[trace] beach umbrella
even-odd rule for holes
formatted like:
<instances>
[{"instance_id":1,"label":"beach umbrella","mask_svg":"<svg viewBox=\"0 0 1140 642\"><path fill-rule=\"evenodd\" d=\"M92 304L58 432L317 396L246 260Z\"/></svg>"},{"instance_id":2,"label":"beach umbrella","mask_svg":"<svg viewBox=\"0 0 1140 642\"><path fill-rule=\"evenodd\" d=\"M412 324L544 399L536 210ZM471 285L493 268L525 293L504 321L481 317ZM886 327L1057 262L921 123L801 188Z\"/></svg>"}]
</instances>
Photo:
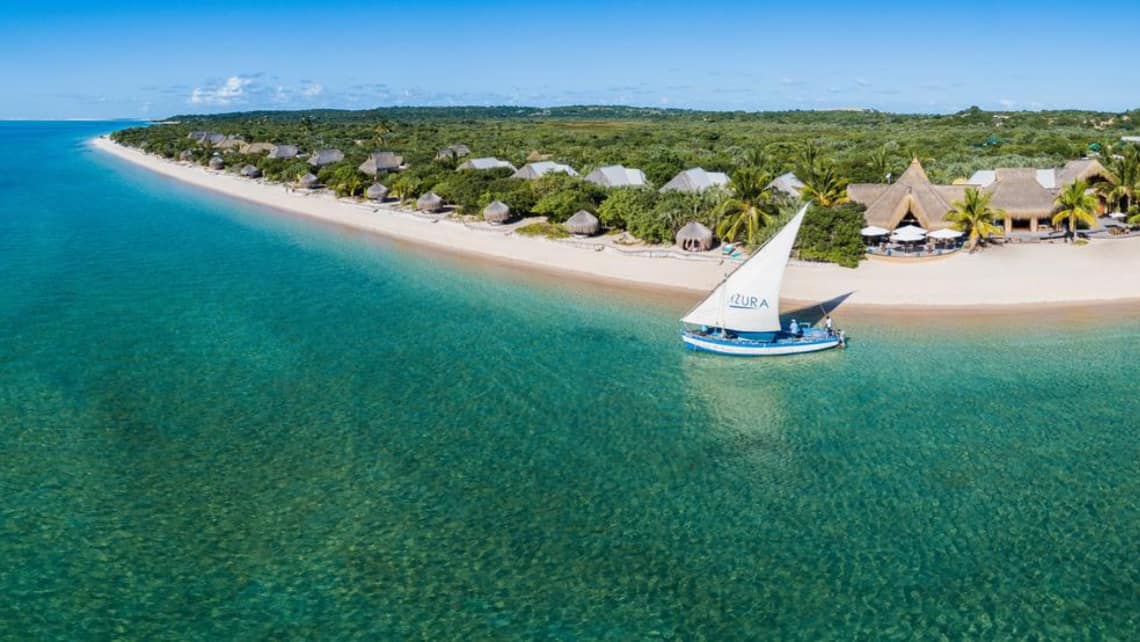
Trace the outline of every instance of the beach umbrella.
<instances>
[{"instance_id":1,"label":"beach umbrella","mask_svg":"<svg viewBox=\"0 0 1140 642\"><path fill-rule=\"evenodd\" d=\"M941 229L933 231L929 235L928 237L939 240L948 240L957 239L963 236L963 233L959 231L951 229Z\"/></svg>"},{"instance_id":2,"label":"beach umbrella","mask_svg":"<svg viewBox=\"0 0 1140 642\"><path fill-rule=\"evenodd\" d=\"M887 229L875 226L869 226L861 229L861 235L871 237L888 235L890 233Z\"/></svg>"},{"instance_id":3,"label":"beach umbrella","mask_svg":"<svg viewBox=\"0 0 1140 642\"><path fill-rule=\"evenodd\" d=\"M928 233L925 229L914 225L908 225L894 230L894 234L902 234L910 236L915 236L919 235L924 236Z\"/></svg>"}]
</instances>

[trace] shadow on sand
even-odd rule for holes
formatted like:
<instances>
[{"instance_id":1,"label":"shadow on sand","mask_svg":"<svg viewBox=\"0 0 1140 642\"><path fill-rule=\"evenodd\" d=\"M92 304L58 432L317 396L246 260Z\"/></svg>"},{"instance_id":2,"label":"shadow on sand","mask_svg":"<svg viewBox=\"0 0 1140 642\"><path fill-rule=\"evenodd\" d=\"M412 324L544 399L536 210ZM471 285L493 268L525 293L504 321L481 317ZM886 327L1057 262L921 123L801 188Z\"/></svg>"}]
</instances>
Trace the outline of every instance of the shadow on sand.
<instances>
[{"instance_id":1,"label":"shadow on sand","mask_svg":"<svg viewBox=\"0 0 1140 642\"><path fill-rule=\"evenodd\" d=\"M784 311L781 315L781 322L787 322L793 319L802 324L805 322L812 325L816 325L846 301L854 292L849 292L820 303L795 308L797 309Z\"/></svg>"}]
</instances>

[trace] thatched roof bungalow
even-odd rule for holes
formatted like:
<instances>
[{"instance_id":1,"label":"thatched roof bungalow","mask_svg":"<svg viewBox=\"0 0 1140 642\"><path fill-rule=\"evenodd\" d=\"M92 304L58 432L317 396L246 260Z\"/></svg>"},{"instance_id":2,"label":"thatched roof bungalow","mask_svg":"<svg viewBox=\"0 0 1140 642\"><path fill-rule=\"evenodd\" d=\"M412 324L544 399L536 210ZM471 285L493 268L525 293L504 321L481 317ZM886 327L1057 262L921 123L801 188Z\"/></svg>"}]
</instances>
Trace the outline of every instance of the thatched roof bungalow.
<instances>
[{"instance_id":1,"label":"thatched roof bungalow","mask_svg":"<svg viewBox=\"0 0 1140 642\"><path fill-rule=\"evenodd\" d=\"M605 188L632 187L647 187L648 183L644 173L641 169L627 168L621 165L613 165L596 169L585 176L584 180Z\"/></svg>"},{"instance_id":2,"label":"thatched roof bungalow","mask_svg":"<svg viewBox=\"0 0 1140 642\"><path fill-rule=\"evenodd\" d=\"M697 221L691 221L681 228L676 235L676 244L685 251L694 252L707 251L712 247L714 239L713 233L709 228Z\"/></svg>"},{"instance_id":3,"label":"thatched roof bungalow","mask_svg":"<svg viewBox=\"0 0 1140 642\"><path fill-rule=\"evenodd\" d=\"M511 218L511 212L509 206L502 202L496 200L488 205L483 211L484 220L493 224L502 224Z\"/></svg>"},{"instance_id":4,"label":"thatched roof bungalow","mask_svg":"<svg viewBox=\"0 0 1140 642\"><path fill-rule=\"evenodd\" d=\"M294 145L274 145L271 149L268 155L268 158L275 159L292 159L297 157L300 153L300 149Z\"/></svg>"},{"instance_id":5,"label":"thatched roof bungalow","mask_svg":"<svg viewBox=\"0 0 1140 642\"><path fill-rule=\"evenodd\" d=\"M319 180L313 173L307 173L298 180L297 184L298 188L312 190L320 187Z\"/></svg>"},{"instance_id":6,"label":"thatched roof bungalow","mask_svg":"<svg viewBox=\"0 0 1140 642\"><path fill-rule=\"evenodd\" d=\"M513 172L517 171L514 165L506 161L491 157L485 157L483 158L477 158L466 161L458 166L456 170L487 170L503 168L508 168Z\"/></svg>"},{"instance_id":7,"label":"thatched roof bungalow","mask_svg":"<svg viewBox=\"0 0 1140 642\"><path fill-rule=\"evenodd\" d=\"M358 170L363 173L371 176L375 176L381 172L387 172L398 171L404 167L404 159L402 156L390 151L383 151L370 153L367 160L358 166Z\"/></svg>"},{"instance_id":8,"label":"thatched roof bungalow","mask_svg":"<svg viewBox=\"0 0 1140 642\"><path fill-rule=\"evenodd\" d=\"M425 212L438 212L443 206L443 199L433 192L428 192L418 198L416 205L417 210Z\"/></svg>"},{"instance_id":9,"label":"thatched roof bungalow","mask_svg":"<svg viewBox=\"0 0 1140 642\"><path fill-rule=\"evenodd\" d=\"M600 229L600 223L598 218L591 213L584 210L580 210L568 219L565 224L567 230L572 234L576 236L590 236L598 233Z\"/></svg>"},{"instance_id":10,"label":"thatched roof bungalow","mask_svg":"<svg viewBox=\"0 0 1140 642\"><path fill-rule=\"evenodd\" d=\"M389 188L379 183L374 183L367 188L365 192L365 197L372 200L381 201L385 200L389 192Z\"/></svg>"},{"instance_id":11,"label":"thatched roof bungalow","mask_svg":"<svg viewBox=\"0 0 1140 642\"><path fill-rule=\"evenodd\" d=\"M727 186L730 178L723 172L709 172L699 167L685 170L681 172L663 186L659 192L676 191L694 193L702 192L708 189Z\"/></svg>"},{"instance_id":12,"label":"thatched roof bungalow","mask_svg":"<svg viewBox=\"0 0 1140 642\"><path fill-rule=\"evenodd\" d=\"M540 161L528 163L514 173L511 178L530 180L536 179L551 173L561 173L573 176L578 176L578 174L573 168L568 165L550 161Z\"/></svg>"},{"instance_id":13,"label":"thatched roof bungalow","mask_svg":"<svg viewBox=\"0 0 1140 642\"><path fill-rule=\"evenodd\" d=\"M225 164L223 160L220 156L212 156L208 162L208 167L213 170L220 170L224 168Z\"/></svg>"},{"instance_id":14,"label":"thatched roof bungalow","mask_svg":"<svg viewBox=\"0 0 1140 642\"><path fill-rule=\"evenodd\" d=\"M344 159L344 154L338 149L324 149L313 152L309 159L309 165L316 167L320 167L339 162Z\"/></svg>"},{"instance_id":15,"label":"thatched roof bungalow","mask_svg":"<svg viewBox=\"0 0 1140 642\"><path fill-rule=\"evenodd\" d=\"M178 156L178 161L190 161L193 157L193 153L189 150L185 150L180 152Z\"/></svg>"},{"instance_id":16,"label":"thatched roof bungalow","mask_svg":"<svg viewBox=\"0 0 1140 642\"><path fill-rule=\"evenodd\" d=\"M255 166L251 164L247 164L241 168L240 173L243 176L249 178L257 178L261 177L262 173L260 169Z\"/></svg>"},{"instance_id":17,"label":"thatched roof bungalow","mask_svg":"<svg viewBox=\"0 0 1140 642\"><path fill-rule=\"evenodd\" d=\"M470 155L471 151L467 145L463 144L454 144L439 150L436 156L436 160L453 159L458 159Z\"/></svg>"}]
</instances>

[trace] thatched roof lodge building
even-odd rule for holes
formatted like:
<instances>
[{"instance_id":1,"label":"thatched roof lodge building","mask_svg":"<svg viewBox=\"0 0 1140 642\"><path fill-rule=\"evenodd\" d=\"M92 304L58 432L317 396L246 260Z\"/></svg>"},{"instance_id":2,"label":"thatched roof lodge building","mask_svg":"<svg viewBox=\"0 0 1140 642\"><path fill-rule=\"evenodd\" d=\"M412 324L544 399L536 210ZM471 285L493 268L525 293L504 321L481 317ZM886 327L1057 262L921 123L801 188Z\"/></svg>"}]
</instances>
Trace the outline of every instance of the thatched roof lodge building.
<instances>
[{"instance_id":1,"label":"thatched roof lodge building","mask_svg":"<svg viewBox=\"0 0 1140 642\"><path fill-rule=\"evenodd\" d=\"M488 205L483 211L484 220L489 223L496 224L502 224L511 218L511 212L509 206L502 202L496 200Z\"/></svg>"},{"instance_id":2,"label":"thatched roof lodge building","mask_svg":"<svg viewBox=\"0 0 1140 642\"><path fill-rule=\"evenodd\" d=\"M509 168L513 173L517 171L516 167L507 161L492 157L482 157L468 160L458 166L456 170L489 170L503 168Z\"/></svg>"},{"instance_id":3,"label":"thatched roof lodge building","mask_svg":"<svg viewBox=\"0 0 1140 642\"><path fill-rule=\"evenodd\" d=\"M275 159L292 159L297 157L301 153L298 147L294 145L274 145L271 149L268 155L268 158Z\"/></svg>"},{"instance_id":4,"label":"thatched roof lodge building","mask_svg":"<svg viewBox=\"0 0 1140 642\"><path fill-rule=\"evenodd\" d=\"M390 151L383 151L370 153L367 160L358 166L358 170L363 173L371 176L375 176L381 172L387 172L398 171L404 167L404 159L402 156Z\"/></svg>"},{"instance_id":5,"label":"thatched roof lodge building","mask_svg":"<svg viewBox=\"0 0 1140 642\"><path fill-rule=\"evenodd\" d=\"M714 239L713 233L709 228L697 221L691 221L681 228L676 235L676 244L685 251L694 252L707 251L712 247Z\"/></svg>"},{"instance_id":6,"label":"thatched roof lodge building","mask_svg":"<svg viewBox=\"0 0 1140 642\"><path fill-rule=\"evenodd\" d=\"M249 178L260 178L262 174L261 170L255 166L251 164L247 164L241 168L240 173L243 176Z\"/></svg>"},{"instance_id":7,"label":"thatched roof lodge building","mask_svg":"<svg viewBox=\"0 0 1140 642\"><path fill-rule=\"evenodd\" d=\"M323 149L314 152L310 157L309 164L315 167L320 167L342 161L345 155L338 149Z\"/></svg>"},{"instance_id":8,"label":"thatched roof lodge building","mask_svg":"<svg viewBox=\"0 0 1140 642\"><path fill-rule=\"evenodd\" d=\"M708 172L702 168L691 168L681 172L663 186L659 192L678 191L692 193L699 193L711 188L727 186L730 178L723 172Z\"/></svg>"},{"instance_id":9,"label":"thatched roof lodge building","mask_svg":"<svg viewBox=\"0 0 1140 642\"><path fill-rule=\"evenodd\" d=\"M600 229L600 222L598 218L591 213L584 210L580 210L568 219L565 224L568 231L575 236L590 236L598 233Z\"/></svg>"},{"instance_id":10,"label":"thatched roof lodge building","mask_svg":"<svg viewBox=\"0 0 1140 642\"><path fill-rule=\"evenodd\" d=\"M443 208L443 199L433 192L429 192L419 197L416 204L416 209L425 212L437 212Z\"/></svg>"},{"instance_id":11,"label":"thatched roof lodge building","mask_svg":"<svg viewBox=\"0 0 1140 642\"><path fill-rule=\"evenodd\" d=\"M386 198L389 192L389 188L382 184L378 183L374 183L367 188L365 192L365 197L371 200L382 201Z\"/></svg>"},{"instance_id":12,"label":"thatched roof lodge building","mask_svg":"<svg viewBox=\"0 0 1140 642\"><path fill-rule=\"evenodd\" d=\"M1048 225L1055 210L1055 199L1062 189L1076 180L1098 181L1106 175L1104 167L1094 160L1071 161L1060 169L1006 168L979 171L964 183L953 185L932 184L917 158L894 184L854 184L847 186L850 200L866 206L866 224L892 230L911 223L929 230L947 228L950 224L944 218L954 209L953 202L963 199L967 188L973 187L992 195L991 207L1006 212L1003 222L1006 234L1018 230L1037 232L1041 225Z\"/></svg>"},{"instance_id":13,"label":"thatched roof lodge building","mask_svg":"<svg viewBox=\"0 0 1140 642\"><path fill-rule=\"evenodd\" d=\"M213 170L220 170L224 168L224 163L223 159L219 156L212 156L208 162L208 167Z\"/></svg>"},{"instance_id":14,"label":"thatched roof lodge building","mask_svg":"<svg viewBox=\"0 0 1140 642\"><path fill-rule=\"evenodd\" d=\"M577 176L579 175L573 168L568 165L550 161L540 161L528 163L516 171L512 177L520 179L531 180L539 178L548 174L557 173L562 173L571 176Z\"/></svg>"},{"instance_id":15,"label":"thatched roof lodge building","mask_svg":"<svg viewBox=\"0 0 1140 642\"><path fill-rule=\"evenodd\" d=\"M605 188L632 187L644 187L649 186L644 173L641 169L627 168L621 165L613 165L596 169L585 176L584 180Z\"/></svg>"}]
</instances>

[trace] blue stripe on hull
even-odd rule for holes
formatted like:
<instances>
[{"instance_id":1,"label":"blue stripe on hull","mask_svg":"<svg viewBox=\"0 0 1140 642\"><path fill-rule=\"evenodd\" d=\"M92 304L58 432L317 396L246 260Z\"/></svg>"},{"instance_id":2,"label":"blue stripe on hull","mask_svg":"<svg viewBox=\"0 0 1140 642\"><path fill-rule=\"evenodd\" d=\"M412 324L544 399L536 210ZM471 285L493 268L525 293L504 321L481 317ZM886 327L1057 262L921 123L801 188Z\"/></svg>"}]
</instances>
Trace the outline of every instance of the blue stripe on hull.
<instances>
[{"instance_id":1,"label":"blue stripe on hull","mask_svg":"<svg viewBox=\"0 0 1140 642\"><path fill-rule=\"evenodd\" d=\"M842 344L838 337L826 336L817 339L795 340L782 340L774 342L761 342L757 341L725 339L696 335L683 331L682 339L686 346L693 350L732 356L781 356L822 351L837 347Z\"/></svg>"}]
</instances>

